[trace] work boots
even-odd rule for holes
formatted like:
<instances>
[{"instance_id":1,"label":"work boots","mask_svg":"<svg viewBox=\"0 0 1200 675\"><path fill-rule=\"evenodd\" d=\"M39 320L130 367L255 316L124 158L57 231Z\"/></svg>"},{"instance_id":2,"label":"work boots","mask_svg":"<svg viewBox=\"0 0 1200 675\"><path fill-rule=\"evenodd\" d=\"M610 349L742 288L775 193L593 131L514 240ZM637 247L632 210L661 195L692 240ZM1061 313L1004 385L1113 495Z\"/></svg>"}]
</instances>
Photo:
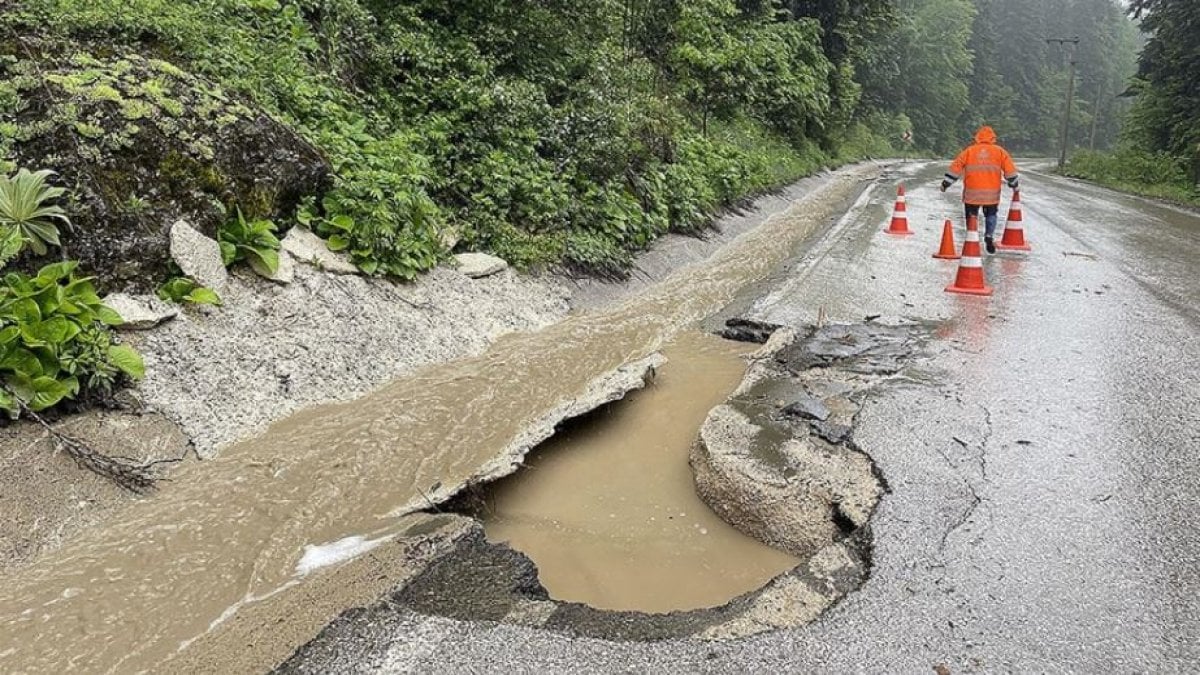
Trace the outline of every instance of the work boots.
<instances>
[{"instance_id":1,"label":"work boots","mask_svg":"<svg viewBox=\"0 0 1200 675\"><path fill-rule=\"evenodd\" d=\"M985 241L986 249L989 254L995 254L996 250L993 237L991 236L985 236Z\"/></svg>"}]
</instances>

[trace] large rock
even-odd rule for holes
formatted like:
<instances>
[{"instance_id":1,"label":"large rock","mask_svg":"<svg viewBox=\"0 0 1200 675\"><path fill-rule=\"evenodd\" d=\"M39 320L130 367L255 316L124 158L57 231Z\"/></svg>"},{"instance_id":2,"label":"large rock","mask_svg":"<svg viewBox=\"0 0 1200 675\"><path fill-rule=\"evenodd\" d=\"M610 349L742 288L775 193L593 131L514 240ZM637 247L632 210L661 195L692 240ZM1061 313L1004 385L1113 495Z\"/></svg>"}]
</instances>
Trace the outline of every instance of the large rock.
<instances>
[{"instance_id":1,"label":"large rock","mask_svg":"<svg viewBox=\"0 0 1200 675\"><path fill-rule=\"evenodd\" d=\"M508 268L508 263L504 260L495 256L482 253L462 253L454 256L459 272L471 278L481 278L496 274Z\"/></svg>"},{"instance_id":2,"label":"large rock","mask_svg":"<svg viewBox=\"0 0 1200 675\"><path fill-rule=\"evenodd\" d=\"M221 294L226 287L228 276L222 257L218 242L200 233L185 221L175 221L170 230L170 255L185 275L200 284Z\"/></svg>"},{"instance_id":3,"label":"large rock","mask_svg":"<svg viewBox=\"0 0 1200 675\"><path fill-rule=\"evenodd\" d=\"M179 309L152 295L136 296L123 293L115 293L107 296L103 299L103 303L118 313L125 321L119 328L125 330L145 330L153 328L177 316Z\"/></svg>"},{"instance_id":4,"label":"large rock","mask_svg":"<svg viewBox=\"0 0 1200 675\"><path fill-rule=\"evenodd\" d=\"M9 160L31 169L52 169L58 173L55 182L71 191L71 227L60 227L65 255L78 259L107 291L150 292L169 277L169 224L182 219L210 238L237 207L249 218L287 219L303 197L322 194L330 184L331 167L319 152L297 133L212 83L164 61L111 50L21 48L19 42L0 43L0 80L13 82L16 99L0 120L15 126ZM34 270L42 261L25 258L17 266Z\"/></svg>"},{"instance_id":5,"label":"large rock","mask_svg":"<svg viewBox=\"0 0 1200 675\"><path fill-rule=\"evenodd\" d=\"M293 227L282 241L282 249L298 261L312 265L329 272L336 274L357 274L359 270L348 257L341 253L329 250L324 241L309 230L299 227Z\"/></svg>"}]
</instances>

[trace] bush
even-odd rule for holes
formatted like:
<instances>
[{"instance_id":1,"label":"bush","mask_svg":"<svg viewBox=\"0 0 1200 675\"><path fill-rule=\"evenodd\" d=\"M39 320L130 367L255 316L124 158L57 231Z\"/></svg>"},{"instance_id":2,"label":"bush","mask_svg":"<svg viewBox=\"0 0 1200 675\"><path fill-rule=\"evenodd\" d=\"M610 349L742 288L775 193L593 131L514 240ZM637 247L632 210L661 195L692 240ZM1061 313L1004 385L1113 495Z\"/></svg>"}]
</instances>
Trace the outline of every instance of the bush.
<instances>
[{"instance_id":1,"label":"bush","mask_svg":"<svg viewBox=\"0 0 1200 675\"><path fill-rule=\"evenodd\" d=\"M1078 151L1073 154L1063 172L1067 176L1090 180L1122 190L1184 202L1200 203L1200 194L1190 180L1187 161L1164 152L1152 153L1128 147L1124 147L1113 153Z\"/></svg>"},{"instance_id":2,"label":"bush","mask_svg":"<svg viewBox=\"0 0 1200 675\"><path fill-rule=\"evenodd\" d=\"M121 375L139 378L145 373L141 358L131 347L115 344L108 327L122 323L121 316L101 303L90 279L74 275L76 262L62 262L45 266L33 277L18 273L8 273L0 284L0 377L5 385L0 390L0 408L16 419L23 406L35 412L49 408L84 391L110 392Z\"/></svg>"},{"instance_id":3,"label":"bush","mask_svg":"<svg viewBox=\"0 0 1200 675\"><path fill-rule=\"evenodd\" d=\"M247 221L239 207L235 219L228 221L219 229L218 236L223 262L228 267L239 261L246 261L256 273L267 278L275 274L279 266L279 251L281 244L276 235L277 227L273 222L265 219Z\"/></svg>"},{"instance_id":4,"label":"bush","mask_svg":"<svg viewBox=\"0 0 1200 675\"><path fill-rule=\"evenodd\" d=\"M0 282L0 408L15 420L24 407L37 413L84 392L109 393L122 375L138 379L145 373L142 359L132 348L116 343L109 328L124 321L113 309L103 305L89 278L76 276L77 261L66 261L43 266L34 277L11 271ZM27 242L36 254L48 253L48 245L58 246L57 228L52 221L69 222L63 209L53 202L64 194L64 189L47 185L50 171L30 172L22 168L13 176L0 176L0 235L6 243L0 262L2 268Z\"/></svg>"}]
</instances>

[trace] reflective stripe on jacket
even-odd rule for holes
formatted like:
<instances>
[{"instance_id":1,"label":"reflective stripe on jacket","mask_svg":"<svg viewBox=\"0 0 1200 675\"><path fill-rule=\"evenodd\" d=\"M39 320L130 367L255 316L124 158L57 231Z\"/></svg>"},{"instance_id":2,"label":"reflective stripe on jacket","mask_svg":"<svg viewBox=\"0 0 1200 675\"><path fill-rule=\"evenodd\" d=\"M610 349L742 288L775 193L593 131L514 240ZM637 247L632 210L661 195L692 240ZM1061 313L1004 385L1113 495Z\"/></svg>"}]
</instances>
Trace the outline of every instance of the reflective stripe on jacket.
<instances>
[{"instance_id":1,"label":"reflective stripe on jacket","mask_svg":"<svg viewBox=\"0 0 1200 675\"><path fill-rule=\"evenodd\" d=\"M982 127L976 134L976 143L965 149L952 163L946 177L952 181L964 178L963 201L967 204L987 206L1000 204L1003 180L1014 181L1018 175L1016 166L1008 152L996 143L996 135L990 127Z\"/></svg>"}]
</instances>

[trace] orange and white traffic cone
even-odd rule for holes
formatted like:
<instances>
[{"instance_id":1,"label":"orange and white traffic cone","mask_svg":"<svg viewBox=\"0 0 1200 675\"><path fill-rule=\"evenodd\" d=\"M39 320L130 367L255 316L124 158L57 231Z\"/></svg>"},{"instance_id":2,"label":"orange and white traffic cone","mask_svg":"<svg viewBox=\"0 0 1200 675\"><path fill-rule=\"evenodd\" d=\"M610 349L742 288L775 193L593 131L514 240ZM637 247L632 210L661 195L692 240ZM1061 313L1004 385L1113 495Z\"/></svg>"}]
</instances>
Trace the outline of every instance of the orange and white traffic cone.
<instances>
[{"instance_id":1,"label":"orange and white traffic cone","mask_svg":"<svg viewBox=\"0 0 1200 675\"><path fill-rule=\"evenodd\" d=\"M904 187L902 183L898 188L896 201L892 218L889 229L885 230L886 234L905 236L915 234L908 229L908 223L906 209L906 195Z\"/></svg>"},{"instance_id":2,"label":"orange and white traffic cone","mask_svg":"<svg viewBox=\"0 0 1200 675\"><path fill-rule=\"evenodd\" d=\"M952 223L950 219L946 219L940 247L939 251L932 256L938 259L957 260L961 257L956 249L954 238Z\"/></svg>"},{"instance_id":3,"label":"orange and white traffic cone","mask_svg":"<svg viewBox=\"0 0 1200 675\"><path fill-rule=\"evenodd\" d=\"M962 251L962 255L955 282L945 289L946 292L972 295L989 296L993 294L993 289L986 284L982 262L982 254L978 226L977 216L968 216L967 232Z\"/></svg>"},{"instance_id":4,"label":"orange and white traffic cone","mask_svg":"<svg viewBox=\"0 0 1200 675\"><path fill-rule=\"evenodd\" d=\"M1019 190L1014 192L1002 240L996 245L997 249L1015 251L1032 251L1031 247L1025 240L1022 221L1023 217Z\"/></svg>"}]
</instances>

